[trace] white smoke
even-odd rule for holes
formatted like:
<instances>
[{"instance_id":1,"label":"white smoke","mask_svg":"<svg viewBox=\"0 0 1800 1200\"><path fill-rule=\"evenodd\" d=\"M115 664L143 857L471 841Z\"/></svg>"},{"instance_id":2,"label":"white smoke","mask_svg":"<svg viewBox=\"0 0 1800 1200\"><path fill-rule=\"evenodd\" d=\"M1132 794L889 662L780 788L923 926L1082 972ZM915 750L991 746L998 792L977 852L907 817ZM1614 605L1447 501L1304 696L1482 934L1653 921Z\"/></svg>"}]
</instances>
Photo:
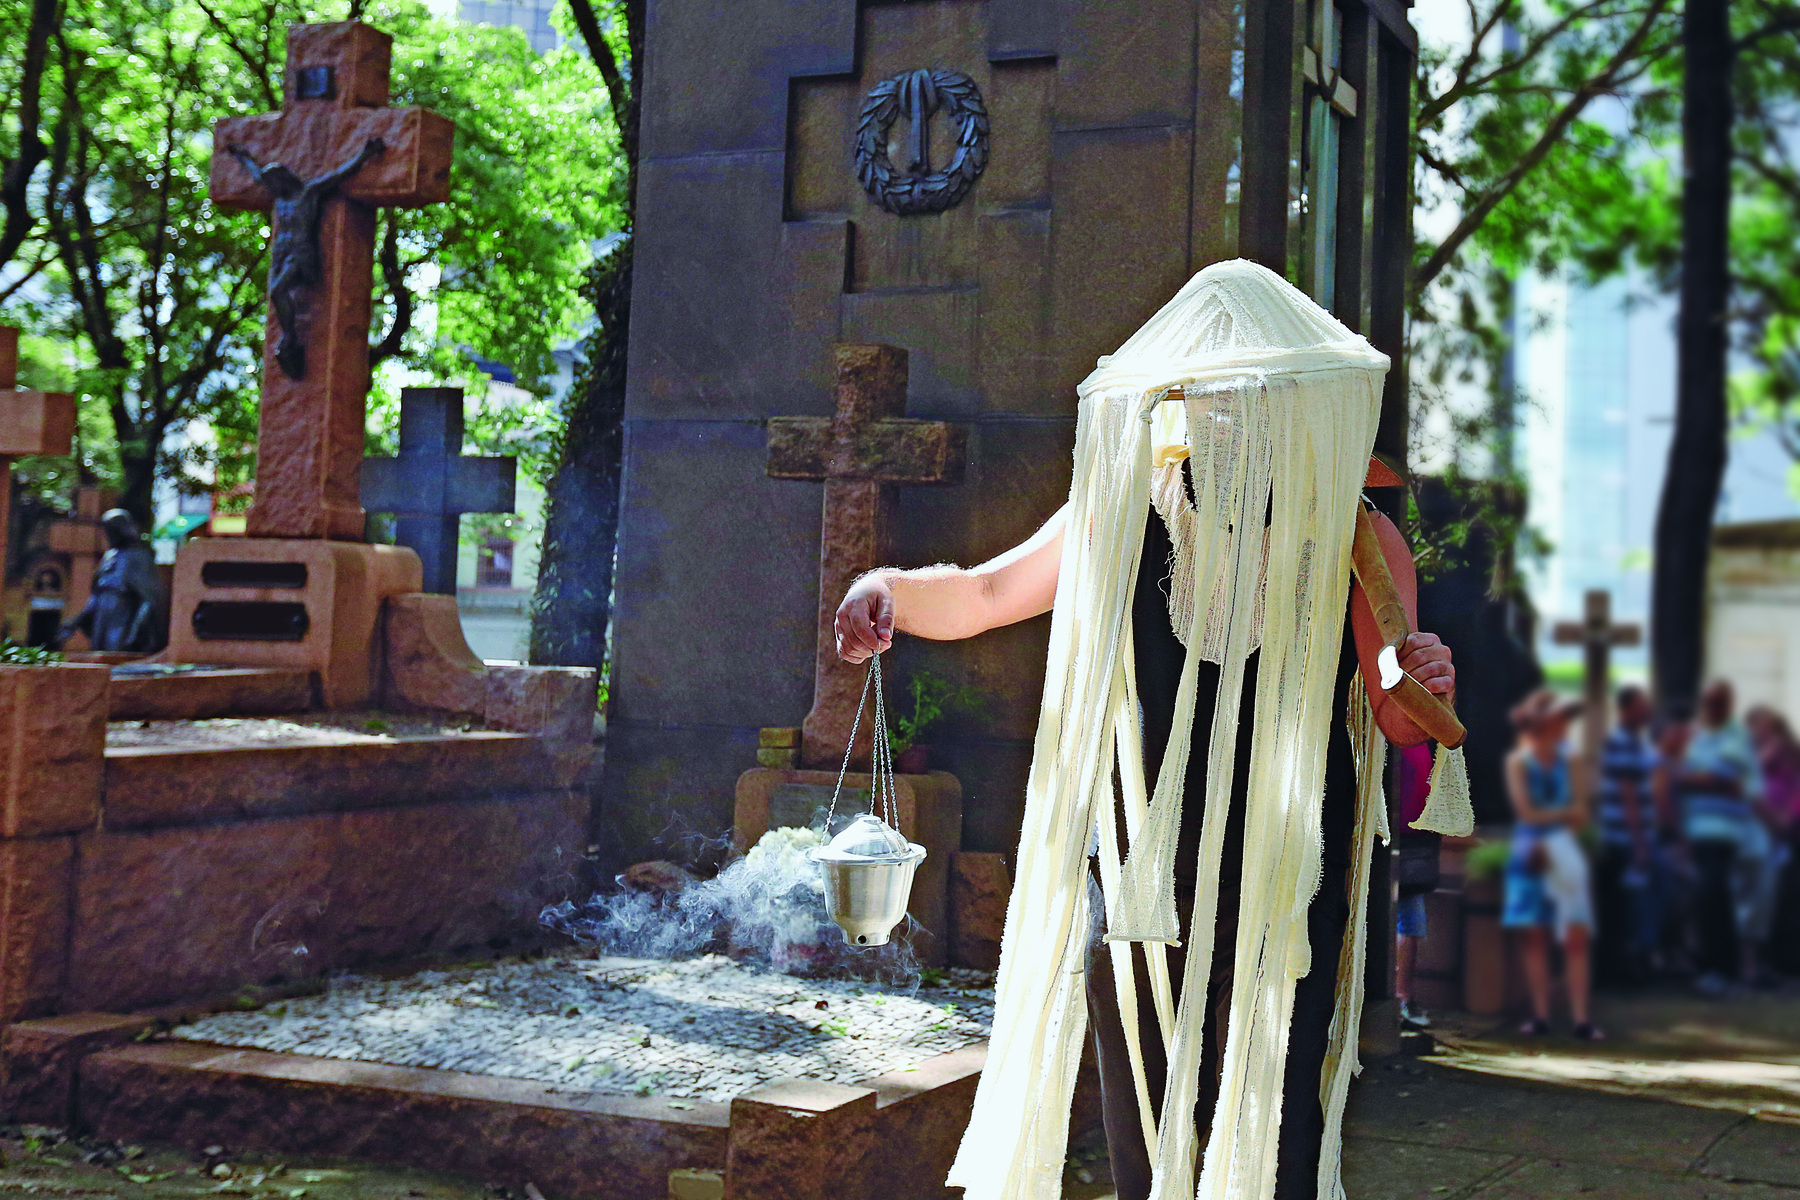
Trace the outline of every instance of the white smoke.
<instances>
[{"instance_id":1,"label":"white smoke","mask_svg":"<svg viewBox=\"0 0 1800 1200\"><path fill-rule=\"evenodd\" d=\"M820 831L800 828L777 828L766 833L743 857L730 862L712 879L692 881L675 891L633 890L620 883L619 890L546 908L541 919L551 928L594 946L601 954L637 958L675 959L720 952L785 973L802 976L846 976L902 985L918 983L918 964L908 944L913 923L910 916L887 946L863 949L848 945L826 914L820 872L805 853L825 840Z\"/></svg>"}]
</instances>

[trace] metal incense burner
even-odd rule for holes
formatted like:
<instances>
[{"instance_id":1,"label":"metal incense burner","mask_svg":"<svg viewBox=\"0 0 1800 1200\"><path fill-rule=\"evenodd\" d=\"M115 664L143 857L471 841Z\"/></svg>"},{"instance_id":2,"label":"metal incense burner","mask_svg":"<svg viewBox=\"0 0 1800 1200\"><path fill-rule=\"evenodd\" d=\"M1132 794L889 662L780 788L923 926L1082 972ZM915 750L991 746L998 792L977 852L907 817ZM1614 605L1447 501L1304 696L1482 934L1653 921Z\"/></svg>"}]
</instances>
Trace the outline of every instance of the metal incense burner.
<instances>
[{"instance_id":1,"label":"metal incense burner","mask_svg":"<svg viewBox=\"0 0 1800 1200\"><path fill-rule=\"evenodd\" d=\"M905 918L916 868L927 855L924 847L910 842L889 823L894 817L894 777L881 688L879 654L872 658L850 739L853 748L864 702L874 690L871 811L854 818L825 845L809 850L808 857L820 866L827 914L842 930L846 944L867 948L887 944L893 928ZM849 749L826 817L830 828L849 763ZM888 820L877 814L885 806Z\"/></svg>"}]
</instances>

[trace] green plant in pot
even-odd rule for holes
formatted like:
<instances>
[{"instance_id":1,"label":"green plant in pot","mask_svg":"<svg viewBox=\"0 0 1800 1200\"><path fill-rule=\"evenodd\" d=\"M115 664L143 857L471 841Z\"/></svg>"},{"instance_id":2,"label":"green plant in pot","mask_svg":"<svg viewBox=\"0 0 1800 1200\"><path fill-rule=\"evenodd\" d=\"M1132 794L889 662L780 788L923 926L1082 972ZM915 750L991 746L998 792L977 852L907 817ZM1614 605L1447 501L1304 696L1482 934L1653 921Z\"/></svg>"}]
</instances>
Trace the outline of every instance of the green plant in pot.
<instances>
[{"instance_id":1,"label":"green plant in pot","mask_svg":"<svg viewBox=\"0 0 1800 1200\"><path fill-rule=\"evenodd\" d=\"M985 715L985 705L978 691L970 685L957 686L927 671L914 672L908 682L909 706L904 704L889 716L887 723L888 741L896 772L908 774L923 773L929 769L929 747L919 741L925 732L944 718L954 713L976 716Z\"/></svg>"}]
</instances>

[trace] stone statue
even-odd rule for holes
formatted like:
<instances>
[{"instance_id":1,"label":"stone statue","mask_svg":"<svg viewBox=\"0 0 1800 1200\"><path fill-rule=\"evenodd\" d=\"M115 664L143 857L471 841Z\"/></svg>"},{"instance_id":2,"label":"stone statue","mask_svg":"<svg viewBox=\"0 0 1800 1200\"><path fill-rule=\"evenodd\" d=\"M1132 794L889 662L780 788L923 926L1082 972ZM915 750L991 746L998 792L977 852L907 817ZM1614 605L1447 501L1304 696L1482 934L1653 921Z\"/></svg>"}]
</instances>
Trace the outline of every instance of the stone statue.
<instances>
[{"instance_id":1,"label":"stone statue","mask_svg":"<svg viewBox=\"0 0 1800 1200\"><path fill-rule=\"evenodd\" d=\"M160 648L164 637L157 618L163 607L162 587L152 554L130 513L114 508L103 515L102 525L110 545L97 566L89 597L81 612L57 631L52 644L58 648L75 632L87 634L92 651L151 652Z\"/></svg>"},{"instance_id":2,"label":"stone statue","mask_svg":"<svg viewBox=\"0 0 1800 1200\"><path fill-rule=\"evenodd\" d=\"M320 224L324 202L373 158L386 151L382 138L371 138L356 157L338 169L308 182L279 161L260 167L246 150L236 144L227 147L271 198L275 218L268 291L284 336L275 356L283 371L293 380L305 377L305 342L298 327L299 305L304 293L322 279Z\"/></svg>"}]
</instances>

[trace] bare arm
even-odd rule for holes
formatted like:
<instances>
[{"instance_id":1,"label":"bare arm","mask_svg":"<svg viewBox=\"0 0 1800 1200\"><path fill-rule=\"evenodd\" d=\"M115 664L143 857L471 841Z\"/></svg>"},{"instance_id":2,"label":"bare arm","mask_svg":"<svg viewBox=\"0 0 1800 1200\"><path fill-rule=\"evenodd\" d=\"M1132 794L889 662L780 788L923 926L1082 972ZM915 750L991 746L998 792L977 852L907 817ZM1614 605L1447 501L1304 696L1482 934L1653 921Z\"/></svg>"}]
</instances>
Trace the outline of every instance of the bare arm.
<instances>
[{"instance_id":1,"label":"bare arm","mask_svg":"<svg viewBox=\"0 0 1800 1200\"><path fill-rule=\"evenodd\" d=\"M1591 776L1585 758L1579 754L1570 754L1568 762L1569 781L1571 793L1569 810L1565 815L1565 821L1571 829L1579 830L1587 826L1591 813L1592 798Z\"/></svg>"},{"instance_id":2,"label":"bare arm","mask_svg":"<svg viewBox=\"0 0 1800 1200\"><path fill-rule=\"evenodd\" d=\"M320 178L310 185L309 190L319 193L328 193L356 174L368 161L384 152L386 148L384 140L378 137L367 140L360 154L336 170Z\"/></svg>"},{"instance_id":3,"label":"bare arm","mask_svg":"<svg viewBox=\"0 0 1800 1200\"><path fill-rule=\"evenodd\" d=\"M240 163L250 175L253 181L261 186L263 179L263 171L249 152L240 146L233 144L226 148Z\"/></svg>"},{"instance_id":4,"label":"bare arm","mask_svg":"<svg viewBox=\"0 0 1800 1200\"><path fill-rule=\"evenodd\" d=\"M932 640L958 640L1050 611L1055 599L1067 505L1063 506L1025 542L974 568L941 565L911 570L886 568L868 573L851 586L836 613L835 628L839 656L854 664L890 647L895 629Z\"/></svg>"},{"instance_id":5,"label":"bare arm","mask_svg":"<svg viewBox=\"0 0 1800 1200\"><path fill-rule=\"evenodd\" d=\"M1350 616L1359 663L1378 726L1389 742L1402 746L1418 745L1429 737L1379 685L1380 671L1376 661L1385 643L1361 584L1353 584ZM1399 649L1400 666L1431 692L1449 697L1454 704L1455 671L1450 650L1435 634L1414 631ZM1409 625L1417 626L1417 590L1416 571L1410 548L1392 521L1379 512L1370 514L1388 567L1407 615Z\"/></svg>"}]
</instances>

